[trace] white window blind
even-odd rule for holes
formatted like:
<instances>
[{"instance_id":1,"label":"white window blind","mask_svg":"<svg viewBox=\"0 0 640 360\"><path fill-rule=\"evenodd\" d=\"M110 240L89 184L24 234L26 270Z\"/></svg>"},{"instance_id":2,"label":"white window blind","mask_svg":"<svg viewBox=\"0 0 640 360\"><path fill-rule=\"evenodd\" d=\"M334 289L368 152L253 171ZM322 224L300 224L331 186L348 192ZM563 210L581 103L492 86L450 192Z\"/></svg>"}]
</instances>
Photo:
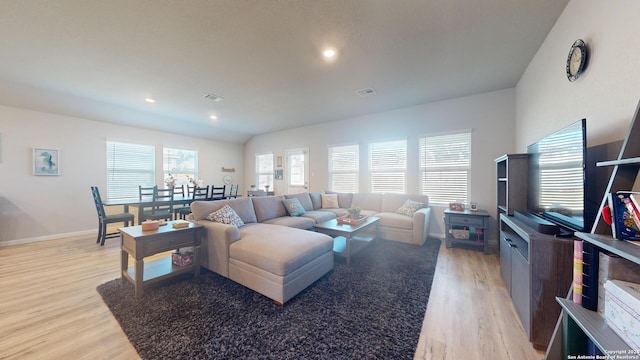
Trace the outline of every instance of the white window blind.
<instances>
[{"instance_id":1,"label":"white window blind","mask_svg":"<svg viewBox=\"0 0 640 360\"><path fill-rule=\"evenodd\" d=\"M139 195L139 186L151 186L155 185L155 147L148 145L107 141L107 159L106 163L107 177L107 199L112 200L116 199L137 198Z\"/></svg>"},{"instance_id":2,"label":"white window blind","mask_svg":"<svg viewBox=\"0 0 640 360\"><path fill-rule=\"evenodd\" d=\"M370 183L370 191L374 193L406 193L406 188L407 140L397 140L395 141L378 142L369 144L369 161Z\"/></svg>"},{"instance_id":3,"label":"white window blind","mask_svg":"<svg viewBox=\"0 0 640 360\"><path fill-rule=\"evenodd\" d=\"M264 190L266 185L270 185L270 191L274 190L273 189L274 171L274 157L272 153L266 154L260 154L256 155L256 170L257 190Z\"/></svg>"},{"instance_id":4,"label":"white window blind","mask_svg":"<svg viewBox=\"0 0 640 360\"><path fill-rule=\"evenodd\" d=\"M445 204L456 201L468 201L469 172L471 164L471 132L461 133L426 137L420 138L419 144L421 176L420 187L421 194L428 195L430 203L439 204Z\"/></svg>"},{"instance_id":5,"label":"white window blind","mask_svg":"<svg viewBox=\"0 0 640 360\"><path fill-rule=\"evenodd\" d=\"M163 169L164 179L167 179L170 172L176 180L175 186L180 186L190 184L189 179L194 179L194 181L198 179L197 175L198 171L197 165L198 163L198 152L193 150L180 149L164 147L163 150Z\"/></svg>"},{"instance_id":6,"label":"white window blind","mask_svg":"<svg viewBox=\"0 0 640 360\"><path fill-rule=\"evenodd\" d=\"M359 182L359 145L355 145L333 146L329 148L329 189L336 192L358 192Z\"/></svg>"}]
</instances>

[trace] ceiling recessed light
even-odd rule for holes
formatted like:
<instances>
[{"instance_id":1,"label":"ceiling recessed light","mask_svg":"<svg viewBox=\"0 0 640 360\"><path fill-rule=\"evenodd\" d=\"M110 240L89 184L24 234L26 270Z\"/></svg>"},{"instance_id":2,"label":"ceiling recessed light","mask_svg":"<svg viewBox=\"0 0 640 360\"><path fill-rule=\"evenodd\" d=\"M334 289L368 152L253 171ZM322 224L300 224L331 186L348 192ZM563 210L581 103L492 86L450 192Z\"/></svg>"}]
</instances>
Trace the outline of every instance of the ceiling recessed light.
<instances>
[{"instance_id":1,"label":"ceiling recessed light","mask_svg":"<svg viewBox=\"0 0 640 360\"><path fill-rule=\"evenodd\" d=\"M331 48L326 48L328 49L323 50L322 54L326 61L327 60L334 60L337 56L337 52L335 49Z\"/></svg>"},{"instance_id":2,"label":"ceiling recessed light","mask_svg":"<svg viewBox=\"0 0 640 360\"><path fill-rule=\"evenodd\" d=\"M145 101L148 103L156 103L156 100L152 98L145 98Z\"/></svg>"},{"instance_id":3,"label":"ceiling recessed light","mask_svg":"<svg viewBox=\"0 0 640 360\"><path fill-rule=\"evenodd\" d=\"M216 120L219 118L215 115L213 114L209 116L211 120Z\"/></svg>"},{"instance_id":4,"label":"ceiling recessed light","mask_svg":"<svg viewBox=\"0 0 640 360\"><path fill-rule=\"evenodd\" d=\"M327 58L331 58L335 56L336 54L335 50L332 49L328 49L323 51L323 56Z\"/></svg>"}]
</instances>

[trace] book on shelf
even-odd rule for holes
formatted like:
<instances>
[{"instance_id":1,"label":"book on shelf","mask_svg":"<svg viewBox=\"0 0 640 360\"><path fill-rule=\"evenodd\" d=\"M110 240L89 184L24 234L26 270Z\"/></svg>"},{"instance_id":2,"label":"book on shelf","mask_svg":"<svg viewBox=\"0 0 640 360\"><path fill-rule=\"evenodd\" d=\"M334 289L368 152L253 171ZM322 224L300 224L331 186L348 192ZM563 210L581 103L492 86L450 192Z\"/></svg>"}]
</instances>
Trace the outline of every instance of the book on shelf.
<instances>
[{"instance_id":1,"label":"book on shelf","mask_svg":"<svg viewBox=\"0 0 640 360\"><path fill-rule=\"evenodd\" d=\"M615 255L606 254L600 251L599 256L598 289L598 293L597 312L604 316L604 299L605 295L604 284L608 280L618 280L637 283L640 283L640 265Z\"/></svg>"},{"instance_id":2,"label":"book on shelf","mask_svg":"<svg viewBox=\"0 0 640 360\"><path fill-rule=\"evenodd\" d=\"M611 211L612 222L611 224L613 237L620 240L640 241L640 208L636 207L631 198L632 193L637 198L637 193L619 191L621 192L610 193L608 199L609 206Z\"/></svg>"},{"instance_id":3,"label":"book on shelf","mask_svg":"<svg viewBox=\"0 0 640 360\"><path fill-rule=\"evenodd\" d=\"M583 240L574 240L573 267L573 293L572 298L574 303L578 304L582 304L583 282Z\"/></svg>"}]
</instances>

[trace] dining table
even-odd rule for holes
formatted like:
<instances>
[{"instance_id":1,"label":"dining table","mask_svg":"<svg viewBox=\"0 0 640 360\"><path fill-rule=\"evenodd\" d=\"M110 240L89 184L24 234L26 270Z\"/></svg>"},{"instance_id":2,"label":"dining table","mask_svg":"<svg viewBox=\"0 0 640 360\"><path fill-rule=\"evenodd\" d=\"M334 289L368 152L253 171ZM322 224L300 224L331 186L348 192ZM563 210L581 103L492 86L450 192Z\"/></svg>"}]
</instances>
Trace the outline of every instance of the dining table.
<instances>
[{"instance_id":1,"label":"dining table","mask_svg":"<svg viewBox=\"0 0 640 360\"><path fill-rule=\"evenodd\" d=\"M152 207L153 203L153 196L143 196L142 198L138 197L133 198L113 199L108 199L103 201L103 205L108 206L124 206L124 212L129 212L129 207L135 207L138 209L137 213L138 219L138 223L141 224L143 219L144 208ZM192 196L176 195L178 196L174 196L173 201L172 201L174 205L183 205L190 204L193 200ZM169 201L158 201L157 204L161 205L165 205L169 204Z\"/></svg>"}]
</instances>

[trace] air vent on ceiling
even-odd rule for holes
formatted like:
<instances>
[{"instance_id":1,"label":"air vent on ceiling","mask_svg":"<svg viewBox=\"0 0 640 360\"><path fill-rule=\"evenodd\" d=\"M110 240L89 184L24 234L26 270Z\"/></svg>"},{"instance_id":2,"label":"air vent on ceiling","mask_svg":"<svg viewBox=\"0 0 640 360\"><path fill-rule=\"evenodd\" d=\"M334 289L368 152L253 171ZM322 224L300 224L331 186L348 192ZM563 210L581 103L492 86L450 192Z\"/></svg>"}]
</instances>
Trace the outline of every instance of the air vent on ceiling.
<instances>
[{"instance_id":1,"label":"air vent on ceiling","mask_svg":"<svg viewBox=\"0 0 640 360\"><path fill-rule=\"evenodd\" d=\"M206 93L203 97L206 99L217 102L219 102L223 100L223 98L217 95L209 93Z\"/></svg>"},{"instance_id":2,"label":"air vent on ceiling","mask_svg":"<svg viewBox=\"0 0 640 360\"><path fill-rule=\"evenodd\" d=\"M372 88L363 88L365 89L357 90L356 93L361 97L367 97L376 94L376 91Z\"/></svg>"}]
</instances>

